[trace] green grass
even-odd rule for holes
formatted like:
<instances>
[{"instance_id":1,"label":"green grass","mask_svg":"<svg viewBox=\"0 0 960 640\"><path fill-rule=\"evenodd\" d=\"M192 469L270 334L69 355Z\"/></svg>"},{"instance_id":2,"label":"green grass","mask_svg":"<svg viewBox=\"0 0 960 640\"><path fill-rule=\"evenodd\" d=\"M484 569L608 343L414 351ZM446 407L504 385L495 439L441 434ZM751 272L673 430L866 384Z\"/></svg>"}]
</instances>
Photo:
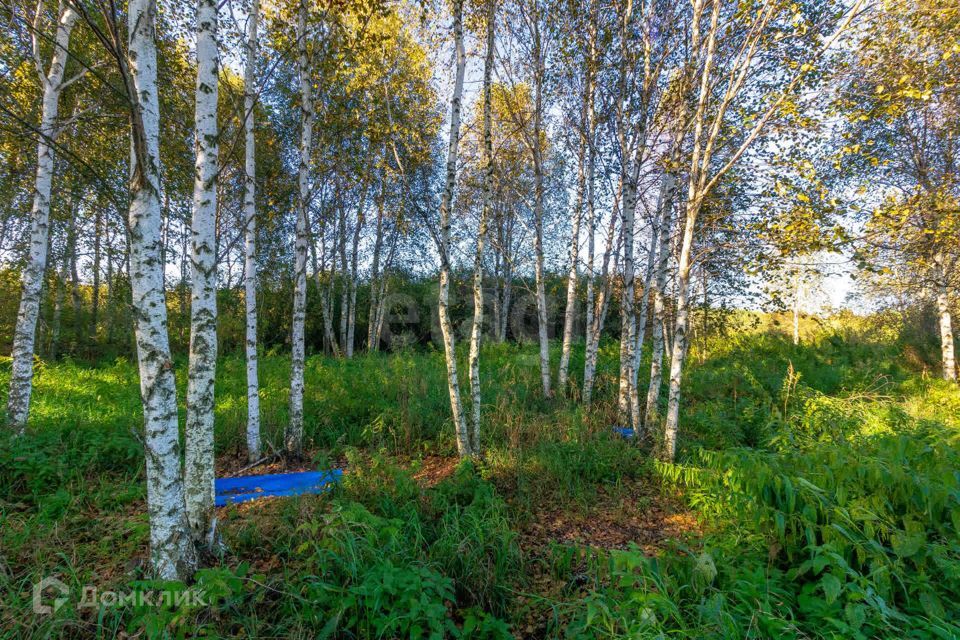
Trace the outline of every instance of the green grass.
<instances>
[{"instance_id":1,"label":"green grass","mask_svg":"<svg viewBox=\"0 0 960 640\"><path fill-rule=\"evenodd\" d=\"M905 344L848 325L807 332L808 342L796 348L775 332L742 329L710 339L703 351L693 350L684 386L680 455L677 464L655 463L647 451L610 436L617 344L603 345L596 407L585 413L575 400L541 398L534 346L488 345L483 354L485 457L429 487L413 478L424 457L455 453L441 353L434 352L361 355L349 362L313 356L307 364L306 435L318 464L345 459L349 473L332 493L230 508L221 515L226 554L199 574L196 582L215 598L215 607L64 607L51 617L31 613L31 584L55 574L77 594L85 583L118 590L150 588L144 567L147 545L139 396L134 362L43 364L37 375L29 434L0 442L0 637L113 637L122 631L155 637L416 638L424 637L699 638L950 638L960 636L960 448L960 394L956 386L930 380L905 364ZM536 538L531 532L548 507L556 517L582 523L602 516L633 517L657 508L637 487L681 501L701 523L688 538L662 542L654 558L635 547L609 548ZM216 453L222 458L242 457L246 410L243 359L227 356L217 371ZM266 440L279 444L286 419L288 359L266 354L261 361L261 405ZM571 370L582 371L582 353L575 355ZM8 370L0 370L0 384L5 390Z\"/></svg>"}]
</instances>

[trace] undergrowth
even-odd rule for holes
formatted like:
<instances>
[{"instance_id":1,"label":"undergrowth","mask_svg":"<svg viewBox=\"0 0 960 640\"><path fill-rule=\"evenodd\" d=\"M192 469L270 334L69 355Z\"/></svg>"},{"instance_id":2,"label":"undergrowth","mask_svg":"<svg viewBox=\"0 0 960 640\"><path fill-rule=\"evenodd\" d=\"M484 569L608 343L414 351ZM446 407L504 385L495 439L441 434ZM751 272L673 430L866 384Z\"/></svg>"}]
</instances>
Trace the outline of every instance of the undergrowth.
<instances>
[{"instance_id":1,"label":"undergrowth","mask_svg":"<svg viewBox=\"0 0 960 640\"><path fill-rule=\"evenodd\" d=\"M135 366L126 361L42 364L37 375L29 434L0 441L0 637L114 637L123 632L151 637L536 638L949 638L960 637L960 418L960 393L954 385L930 380L903 357L904 344L840 330L821 332L797 347L776 333L742 331L695 347L684 383L678 463L657 463L648 451L611 435L618 344L602 346L596 405L589 412L571 398L542 399L533 346L487 345L483 355L485 456L428 485L414 477L428 457L455 454L442 359L438 351L359 356L348 362L313 356L307 366L306 424L314 460L346 460L344 480L331 493L229 508L221 514L225 554L195 578L212 603L204 606L64 606L51 616L32 613L31 586L45 576L58 576L77 598L86 584L121 591L171 588L149 581L144 564L147 543L139 398ZM546 504L561 516L588 518L600 497L641 510L647 502L625 500L640 485L681 497L702 524L703 538L665 543L653 557L636 545L612 548L524 538ZM228 357L221 362L217 385L216 441L219 458L242 456L246 394L242 358ZM265 354L261 361L261 401L266 441L279 442L286 415L287 358ZM0 388L10 373L0 366ZM582 352L571 369L582 370Z\"/></svg>"}]
</instances>

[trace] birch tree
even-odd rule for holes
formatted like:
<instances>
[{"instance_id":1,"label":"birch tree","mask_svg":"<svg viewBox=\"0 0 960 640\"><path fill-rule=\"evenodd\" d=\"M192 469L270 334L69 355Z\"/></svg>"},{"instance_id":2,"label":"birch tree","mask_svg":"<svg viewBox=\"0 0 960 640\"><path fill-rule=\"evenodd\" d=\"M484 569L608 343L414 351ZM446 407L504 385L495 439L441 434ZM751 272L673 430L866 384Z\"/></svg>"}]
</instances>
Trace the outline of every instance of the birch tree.
<instances>
[{"instance_id":1,"label":"birch tree","mask_svg":"<svg viewBox=\"0 0 960 640\"><path fill-rule=\"evenodd\" d=\"M484 309L483 280L483 259L484 245L488 230L488 222L491 216L494 168L491 123L492 101L491 96L494 59L496 4L495 0L487 0L485 56L483 81L482 148L481 154L483 167L483 195L476 247L473 281L473 296L474 312L471 330L469 361L469 371L472 405L472 416L471 451L476 455L480 450L481 406L481 395L479 365Z\"/></svg>"},{"instance_id":2,"label":"birch tree","mask_svg":"<svg viewBox=\"0 0 960 640\"><path fill-rule=\"evenodd\" d=\"M439 280L438 306L439 322L443 338L448 390L450 398L452 416L455 428L458 452L460 456L472 455L470 438L461 400L456 362L455 339L449 311L449 291L451 275L450 248L451 222L450 218L456 180L460 129L461 107L466 61L463 31L463 0L453 0L453 32L455 52L455 76L453 94L451 100L451 113L444 186L441 198L438 248L441 262Z\"/></svg>"},{"instance_id":3,"label":"birch tree","mask_svg":"<svg viewBox=\"0 0 960 640\"><path fill-rule=\"evenodd\" d=\"M611 214L609 217L606 241L599 278L602 287L590 307L590 321L587 327L584 374L582 398L585 407L590 407L592 400L593 386L595 378L599 344L613 291L613 281L612 274L617 271L623 232L617 236L617 223L620 219L619 210L619 191L615 196ZM588 263L588 273L593 273L593 262L591 258ZM593 299L592 286L588 291L588 302Z\"/></svg>"},{"instance_id":4,"label":"birch tree","mask_svg":"<svg viewBox=\"0 0 960 640\"><path fill-rule=\"evenodd\" d=\"M306 309L306 274L309 222L309 209L311 196L310 181L310 169L313 144L313 133L314 113L311 70L307 31L308 11L307 0L300 0L298 4L296 32L298 56L297 60L300 94L300 127L297 212L294 251L294 291L292 325L292 351L289 416L285 437L286 453L297 458L302 454L304 422L303 407L305 356L304 330Z\"/></svg>"},{"instance_id":5,"label":"birch tree","mask_svg":"<svg viewBox=\"0 0 960 640\"><path fill-rule=\"evenodd\" d=\"M672 348L668 402L664 436L663 457L671 460L675 457L679 415L682 371L687 350L687 333L689 318L690 277L698 215L706 199L719 181L751 147L782 107L792 104L797 86L859 13L862 2L857 0L836 20L826 20L814 25L799 11L794 11L773 0L766 0L745 12L721 0L694 0L689 31L696 91L692 120L692 148L687 180L684 225L677 271L677 309ZM734 113L741 119L739 136L727 136L728 115ZM789 29L798 36L795 40L783 39L779 35ZM772 76L781 79L769 86L760 79ZM750 125L743 128L744 117ZM824 31L834 27L832 34Z\"/></svg>"},{"instance_id":6,"label":"birch tree","mask_svg":"<svg viewBox=\"0 0 960 640\"><path fill-rule=\"evenodd\" d=\"M667 168L661 183L659 199L661 226L659 230L658 249L655 276L652 282L650 293L653 303L653 314L651 344L651 363L650 376L645 403L644 430L648 432L658 423L658 408L662 378L662 364L664 352L665 294L670 256L669 244L672 232L674 216L673 209L677 186L677 181L673 173L676 169L676 164Z\"/></svg>"},{"instance_id":7,"label":"birch tree","mask_svg":"<svg viewBox=\"0 0 960 640\"><path fill-rule=\"evenodd\" d=\"M534 244L536 300L538 323L539 352L542 388L545 397L552 397L552 377L549 358L548 313L545 286L544 259L544 201L545 197L544 174L544 146L542 140L544 136L545 97L544 93L547 69L547 36L543 31L544 26L541 22L543 15L538 0L533 0L530 13L524 12L530 32L534 94L532 136L529 142L534 168Z\"/></svg>"},{"instance_id":8,"label":"birch tree","mask_svg":"<svg viewBox=\"0 0 960 640\"><path fill-rule=\"evenodd\" d=\"M128 224L128 264L135 321L134 326L145 428L145 447L151 562L154 573L162 579L188 580L196 567L196 555L187 518L181 466L176 389L168 335L161 233L159 107L157 80L156 0L131 0L128 6L128 47L124 53L112 14L104 14L110 28L106 31L96 31L98 38L118 64L131 121L130 193ZM85 24L96 24L96 20L84 12Z\"/></svg>"},{"instance_id":9,"label":"birch tree","mask_svg":"<svg viewBox=\"0 0 960 640\"><path fill-rule=\"evenodd\" d=\"M596 196L596 184L595 179L597 151L596 129L597 125L596 102L596 85L598 54L597 48L598 22L598 0L592 0L588 27L587 108L585 125L586 151L587 155L585 182L586 198L585 205L588 222L587 241L585 308L585 359L583 385L581 396L584 405L589 407L592 399L592 390L598 345L606 310L602 301L600 314L595 307L595 252L597 221L595 206ZM610 254L613 248L615 217L611 217L610 230L607 239L607 249L604 253L603 264L604 278L609 264Z\"/></svg>"},{"instance_id":10,"label":"birch tree","mask_svg":"<svg viewBox=\"0 0 960 640\"><path fill-rule=\"evenodd\" d=\"M187 398L185 462L185 491L188 519L196 542L213 541L214 477L214 409L217 348L217 308L216 304L217 272L216 223L219 152L217 112L218 94L218 59L217 42L218 20L216 0L198 0L196 14L196 47L197 65L195 123L195 145L196 155L193 206L191 256L192 296Z\"/></svg>"},{"instance_id":11,"label":"birch tree","mask_svg":"<svg viewBox=\"0 0 960 640\"><path fill-rule=\"evenodd\" d=\"M543 396L552 397L552 376L549 357L548 312L545 283L544 248L544 225L546 190L545 182L547 146L546 124L548 67L553 45L552 26L549 21L550 9L542 0L518 0L515 5L516 14L507 21L513 25L513 34L519 45L519 54L532 91L530 105L510 98L525 94L510 91L504 92L510 117L521 132L532 162L534 178L533 217L533 234L535 293L538 323L539 359Z\"/></svg>"},{"instance_id":12,"label":"birch tree","mask_svg":"<svg viewBox=\"0 0 960 640\"><path fill-rule=\"evenodd\" d=\"M61 0L57 5L56 28L48 69L44 73L41 49L44 10L42 1L38 4L31 29L33 61L42 91L41 118L38 132L37 165L34 182L33 202L30 215L29 254L22 275L22 293L13 337L11 374L7 407L9 426L15 433L22 434L26 428L32 390L34 349L41 298L41 292L47 264L50 229L50 204L54 165L54 145L60 128L59 117L60 97L63 89L78 78L64 79L69 53L70 37L79 16L75 9L67 2Z\"/></svg>"},{"instance_id":13,"label":"birch tree","mask_svg":"<svg viewBox=\"0 0 960 640\"><path fill-rule=\"evenodd\" d=\"M569 264L561 355L558 376L558 387L564 392L567 388L570 359L573 339L579 278L580 231L588 195L592 190L593 171L594 155L593 124L595 95L594 74L596 39L597 2L593 0L587 19L583 71L584 75L578 135L579 140L577 160L577 181L575 203L572 212ZM588 279L587 312L587 327L592 323L592 275ZM595 221L591 218L589 222L589 257L592 267L593 235ZM593 216L591 201L588 215Z\"/></svg>"},{"instance_id":14,"label":"birch tree","mask_svg":"<svg viewBox=\"0 0 960 640\"><path fill-rule=\"evenodd\" d=\"M947 274L946 270L943 266L943 257L938 255L937 266L937 273L939 277L939 282L936 291L937 312L940 335L942 375L945 380L957 381L957 368L955 356L955 346L951 312Z\"/></svg>"},{"instance_id":15,"label":"birch tree","mask_svg":"<svg viewBox=\"0 0 960 640\"><path fill-rule=\"evenodd\" d=\"M635 277L634 248L636 213L639 203L639 180L647 144L650 114L665 58L663 51L655 52L654 47L666 49L667 41L659 35L669 31L669 22L657 23L656 3L641 4L639 13L635 9L632 0L625 0L621 11L619 36L621 49L619 64L618 91L616 105L616 133L620 156L621 168L619 179L622 198L621 212L623 228L623 283L620 300L621 314L621 337L618 409L621 422L630 423L638 432L640 427L639 401L636 382L638 361L636 353L642 343L635 305L636 282ZM643 52L638 56L634 55L637 50Z\"/></svg>"},{"instance_id":16,"label":"birch tree","mask_svg":"<svg viewBox=\"0 0 960 640\"><path fill-rule=\"evenodd\" d=\"M960 99L955 88L960 62L955 54L960 17L954 6L899 1L884 3L846 60L847 75L835 106L846 122L834 162L841 166L845 179L840 183L857 193L883 193L868 209L866 231L856 251L870 292L881 298L897 293L925 301L935 311L940 339L942 378L957 380L952 308L960 278L957 267L960 230L960 181L957 170L957 140L960 133Z\"/></svg>"},{"instance_id":17,"label":"birch tree","mask_svg":"<svg viewBox=\"0 0 960 640\"><path fill-rule=\"evenodd\" d=\"M377 204L377 216L370 282L371 296L369 313L367 345L369 351L378 351L387 311L386 298L388 279L387 273L393 263L399 244L401 221L394 221L392 228L388 228L388 222L385 212L385 196L382 192ZM382 189L385 189L387 167L383 168L384 173Z\"/></svg>"},{"instance_id":18,"label":"birch tree","mask_svg":"<svg viewBox=\"0 0 960 640\"><path fill-rule=\"evenodd\" d=\"M258 362L257 316L257 257L256 240L257 226L256 203L256 153L255 142L256 70L258 52L259 0L252 0L247 20L246 53L244 72L244 132L245 136L244 197L243 203L245 227L244 232L245 244L244 279L245 287L245 346L247 389L247 423L246 430L248 458L251 463L259 460L261 455Z\"/></svg>"},{"instance_id":19,"label":"birch tree","mask_svg":"<svg viewBox=\"0 0 960 640\"><path fill-rule=\"evenodd\" d=\"M370 181L365 180L360 202L358 206L356 220L353 228L349 270L345 270L346 282L345 291L346 295L344 299L346 303L342 313L346 316L346 329L344 341L345 350L344 355L348 359L353 357L355 340L356 306L358 279L358 269L359 247L360 238L365 219L366 200Z\"/></svg>"}]
</instances>

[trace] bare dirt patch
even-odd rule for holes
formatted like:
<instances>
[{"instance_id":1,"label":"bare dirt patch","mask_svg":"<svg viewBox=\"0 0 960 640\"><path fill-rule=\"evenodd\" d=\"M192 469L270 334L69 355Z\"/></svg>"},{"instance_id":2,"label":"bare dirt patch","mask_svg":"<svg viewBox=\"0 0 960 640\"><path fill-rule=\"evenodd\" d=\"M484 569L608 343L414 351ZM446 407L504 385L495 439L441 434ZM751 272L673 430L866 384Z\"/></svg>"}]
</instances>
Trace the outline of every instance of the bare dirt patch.
<instances>
[{"instance_id":1,"label":"bare dirt patch","mask_svg":"<svg viewBox=\"0 0 960 640\"><path fill-rule=\"evenodd\" d=\"M459 457L451 456L428 456L418 462L419 469L412 476L424 487L431 488L453 475L460 461Z\"/></svg>"},{"instance_id":2,"label":"bare dirt patch","mask_svg":"<svg viewBox=\"0 0 960 640\"><path fill-rule=\"evenodd\" d=\"M648 555L657 555L670 540L694 540L703 534L696 518L683 505L677 497L665 495L657 488L639 480L617 490L598 488L596 499L584 509L572 509L555 506L545 501L535 507L533 516L521 532L521 540L534 548L552 543L568 544L604 549L625 549L634 543Z\"/></svg>"},{"instance_id":3,"label":"bare dirt patch","mask_svg":"<svg viewBox=\"0 0 960 640\"><path fill-rule=\"evenodd\" d=\"M215 460L216 477L218 478L303 472L303 471L326 470L319 468L315 461L318 451L305 451L299 459L292 460L280 455L276 455L265 458L261 463L251 466L244 452L238 452L221 455ZM331 467L343 469L345 465L345 460L336 460L331 463Z\"/></svg>"}]
</instances>

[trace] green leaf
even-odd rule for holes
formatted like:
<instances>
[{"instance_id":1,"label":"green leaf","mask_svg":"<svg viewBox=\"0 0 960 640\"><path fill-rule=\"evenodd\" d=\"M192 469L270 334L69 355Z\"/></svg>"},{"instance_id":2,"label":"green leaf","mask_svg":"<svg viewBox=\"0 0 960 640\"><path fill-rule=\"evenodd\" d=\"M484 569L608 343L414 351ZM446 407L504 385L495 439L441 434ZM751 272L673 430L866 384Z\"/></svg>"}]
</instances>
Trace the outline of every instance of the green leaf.
<instances>
[{"instance_id":1,"label":"green leaf","mask_svg":"<svg viewBox=\"0 0 960 640\"><path fill-rule=\"evenodd\" d=\"M853 627L857 629L861 628L864 624L866 620L866 613L863 605L854 603L848 603L844 610L845 617L848 623Z\"/></svg>"},{"instance_id":2,"label":"green leaf","mask_svg":"<svg viewBox=\"0 0 960 640\"><path fill-rule=\"evenodd\" d=\"M819 554L814 558L812 563L814 575L818 575L822 572L825 567L829 565L830 558L825 554Z\"/></svg>"},{"instance_id":3,"label":"green leaf","mask_svg":"<svg viewBox=\"0 0 960 640\"><path fill-rule=\"evenodd\" d=\"M836 601L839 596L842 589L842 584L838 578L832 574L829 573L824 575L820 582L820 584L824 591L825 597L828 604L831 604Z\"/></svg>"}]
</instances>

